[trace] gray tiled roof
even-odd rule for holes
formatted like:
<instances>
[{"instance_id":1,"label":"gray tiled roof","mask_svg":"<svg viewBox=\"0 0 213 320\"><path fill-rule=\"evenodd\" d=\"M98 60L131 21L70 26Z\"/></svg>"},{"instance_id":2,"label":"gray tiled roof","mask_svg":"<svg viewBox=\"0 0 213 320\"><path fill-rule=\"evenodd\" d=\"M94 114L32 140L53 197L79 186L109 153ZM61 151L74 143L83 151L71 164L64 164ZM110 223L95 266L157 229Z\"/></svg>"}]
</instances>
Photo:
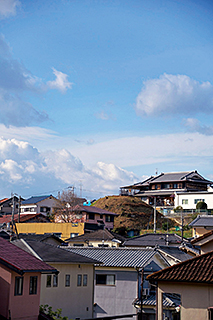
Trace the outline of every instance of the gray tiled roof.
<instances>
[{"instance_id":1,"label":"gray tiled roof","mask_svg":"<svg viewBox=\"0 0 213 320\"><path fill-rule=\"evenodd\" d=\"M176 298L168 295L163 295L163 307L175 307L179 305L181 301ZM156 297L155 295L151 295L143 299L143 305L146 306L156 306ZM141 304L139 299L134 303L139 305Z\"/></svg>"},{"instance_id":2,"label":"gray tiled roof","mask_svg":"<svg viewBox=\"0 0 213 320\"><path fill-rule=\"evenodd\" d=\"M213 215L199 215L198 217L189 224L189 226L194 227L213 227Z\"/></svg>"},{"instance_id":3,"label":"gray tiled roof","mask_svg":"<svg viewBox=\"0 0 213 320\"><path fill-rule=\"evenodd\" d=\"M177 262L185 261L192 258L192 256L179 249L178 247L161 246L158 249L158 250L166 255L170 256L177 260L179 261Z\"/></svg>"},{"instance_id":4,"label":"gray tiled roof","mask_svg":"<svg viewBox=\"0 0 213 320\"><path fill-rule=\"evenodd\" d=\"M113 239L117 239L121 242L122 242L121 237L117 236L114 232L113 234L109 231L106 229L102 230L97 230L93 232L86 233L82 235L70 238L65 241L72 242L78 242L95 241L100 241L104 239L104 241L112 241Z\"/></svg>"},{"instance_id":5,"label":"gray tiled roof","mask_svg":"<svg viewBox=\"0 0 213 320\"><path fill-rule=\"evenodd\" d=\"M174 245L179 246L181 243L181 238L179 235L173 234L168 234L149 233L129 239L126 240L123 245L127 247L155 247L156 245L161 246L166 245L168 240L168 243ZM184 239L184 242L188 242L188 240Z\"/></svg>"},{"instance_id":6,"label":"gray tiled roof","mask_svg":"<svg viewBox=\"0 0 213 320\"><path fill-rule=\"evenodd\" d=\"M150 259L154 257L154 255L159 254L153 249L142 249L130 248L132 249L124 248L90 248L86 247L84 248L70 247L66 247L65 250L76 253L80 254L89 258L96 259L103 262L103 266L124 267L142 267L146 265Z\"/></svg>"},{"instance_id":7,"label":"gray tiled roof","mask_svg":"<svg viewBox=\"0 0 213 320\"><path fill-rule=\"evenodd\" d=\"M54 245L47 243L37 241L29 240L15 240L17 241L13 241L13 244L28 252L30 252L34 251L43 261L51 263L56 262L67 262L81 264L96 264L101 262L98 260L83 256L73 252L69 252L63 249L63 247L60 248ZM29 250L29 246L33 250L31 251ZM27 245L24 244L27 243Z\"/></svg>"}]
</instances>

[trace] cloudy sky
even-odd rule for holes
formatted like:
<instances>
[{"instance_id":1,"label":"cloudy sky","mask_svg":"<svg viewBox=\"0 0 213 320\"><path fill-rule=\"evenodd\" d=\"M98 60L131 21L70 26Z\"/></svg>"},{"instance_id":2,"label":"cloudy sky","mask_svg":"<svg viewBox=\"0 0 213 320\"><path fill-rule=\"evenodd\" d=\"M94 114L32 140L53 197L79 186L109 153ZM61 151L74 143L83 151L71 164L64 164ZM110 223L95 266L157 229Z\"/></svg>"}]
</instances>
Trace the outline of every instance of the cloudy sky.
<instances>
[{"instance_id":1,"label":"cloudy sky","mask_svg":"<svg viewBox=\"0 0 213 320\"><path fill-rule=\"evenodd\" d=\"M109 194L118 194L120 186L140 181L156 172L186 171L197 170L206 178L213 179L213 3L207 0L72 0L0 0L0 183L0 198L9 197L12 191L27 198L32 195L53 194L70 186L74 186L77 194L93 199Z\"/></svg>"}]
</instances>

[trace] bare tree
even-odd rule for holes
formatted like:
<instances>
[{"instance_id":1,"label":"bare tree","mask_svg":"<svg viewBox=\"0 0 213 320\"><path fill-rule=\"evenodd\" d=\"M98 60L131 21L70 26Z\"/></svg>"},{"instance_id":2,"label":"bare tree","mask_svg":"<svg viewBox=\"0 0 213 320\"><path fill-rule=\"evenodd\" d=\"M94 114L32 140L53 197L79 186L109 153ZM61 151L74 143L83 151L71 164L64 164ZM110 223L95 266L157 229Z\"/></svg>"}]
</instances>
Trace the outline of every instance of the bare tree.
<instances>
[{"instance_id":1,"label":"bare tree","mask_svg":"<svg viewBox=\"0 0 213 320\"><path fill-rule=\"evenodd\" d=\"M57 207L54 207L53 213L55 222L74 222L80 218L78 213L80 212L76 208L76 206L82 204L85 200L86 199L78 198L74 193L74 189L69 189L67 190L62 192L58 200L58 202Z\"/></svg>"}]
</instances>

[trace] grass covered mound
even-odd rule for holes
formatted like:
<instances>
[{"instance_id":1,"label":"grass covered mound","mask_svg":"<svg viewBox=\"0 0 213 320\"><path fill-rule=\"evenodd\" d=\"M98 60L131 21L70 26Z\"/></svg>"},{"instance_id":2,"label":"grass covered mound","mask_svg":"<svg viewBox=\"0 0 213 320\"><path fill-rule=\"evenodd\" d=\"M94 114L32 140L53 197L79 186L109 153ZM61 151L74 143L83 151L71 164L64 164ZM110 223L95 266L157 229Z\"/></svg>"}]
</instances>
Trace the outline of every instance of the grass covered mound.
<instances>
[{"instance_id":1,"label":"grass covered mound","mask_svg":"<svg viewBox=\"0 0 213 320\"><path fill-rule=\"evenodd\" d=\"M118 214L119 216L116 217L114 223L114 230L117 231L124 228L127 230L136 230L140 231L142 229L153 229L154 217L154 209L149 205L139 199L139 198L131 196L108 196L99 199L92 204L93 206L113 212ZM162 224L161 214L157 211L157 228L160 228Z\"/></svg>"}]
</instances>

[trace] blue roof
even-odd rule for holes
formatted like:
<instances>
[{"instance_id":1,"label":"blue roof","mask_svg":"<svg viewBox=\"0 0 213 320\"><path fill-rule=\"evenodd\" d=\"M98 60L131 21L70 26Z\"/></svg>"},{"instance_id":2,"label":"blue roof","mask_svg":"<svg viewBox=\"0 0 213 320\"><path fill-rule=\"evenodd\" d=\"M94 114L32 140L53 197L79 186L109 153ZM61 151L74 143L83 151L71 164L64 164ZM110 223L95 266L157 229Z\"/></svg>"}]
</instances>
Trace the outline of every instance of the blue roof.
<instances>
[{"instance_id":1,"label":"blue roof","mask_svg":"<svg viewBox=\"0 0 213 320\"><path fill-rule=\"evenodd\" d=\"M30 198L23 201L22 202L23 206L25 204L34 204L46 199L52 196L53 195L44 195L42 196L35 196Z\"/></svg>"}]
</instances>

